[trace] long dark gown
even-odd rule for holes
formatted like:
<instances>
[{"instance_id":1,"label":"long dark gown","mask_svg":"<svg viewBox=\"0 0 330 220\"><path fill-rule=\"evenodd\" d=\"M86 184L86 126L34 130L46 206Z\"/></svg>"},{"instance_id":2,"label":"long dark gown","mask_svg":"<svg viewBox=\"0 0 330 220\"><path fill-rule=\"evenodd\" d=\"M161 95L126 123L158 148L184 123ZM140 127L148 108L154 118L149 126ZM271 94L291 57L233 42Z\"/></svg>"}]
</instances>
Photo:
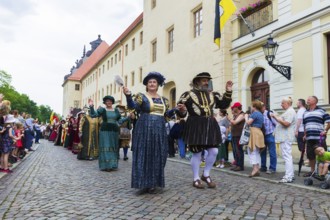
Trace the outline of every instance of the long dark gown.
<instances>
[{"instance_id":1,"label":"long dark gown","mask_svg":"<svg viewBox=\"0 0 330 220\"><path fill-rule=\"evenodd\" d=\"M82 160L92 160L98 158L98 137L99 133L98 128L98 120L95 118L91 118L90 116L86 115L81 119L80 124L79 131L82 132L81 141L82 148L81 148L79 153L77 155L77 159Z\"/></svg>"},{"instance_id":2,"label":"long dark gown","mask_svg":"<svg viewBox=\"0 0 330 220\"><path fill-rule=\"evenodd\" d=\"M127 96L127 103L129 108L133 109L133 108L140 112L140 116L135 125L135 128L133 132L132 143L133 154L131 187L139 189L161 187L165 187L164 169L165 167L168 151L168 141L165 124L166 122L165 115L168 108L168 101L164 98L150 98L143 94L139 93L134 101L131 96Z\"/></svg>"}]
</instances>

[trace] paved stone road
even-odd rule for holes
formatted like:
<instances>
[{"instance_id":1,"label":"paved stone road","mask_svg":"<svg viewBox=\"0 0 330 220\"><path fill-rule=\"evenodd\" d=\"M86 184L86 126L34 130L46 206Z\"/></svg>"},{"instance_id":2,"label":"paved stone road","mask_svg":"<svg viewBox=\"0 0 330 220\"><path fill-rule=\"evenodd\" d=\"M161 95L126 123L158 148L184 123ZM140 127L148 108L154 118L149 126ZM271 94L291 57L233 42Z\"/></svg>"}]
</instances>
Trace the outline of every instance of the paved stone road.
<instances>
[{"instance_id":1,"label":"paved stone road","mask_svg":"<svg viewBox=\"0 0 330 220\"><path fill-rule=\"evenodd\" d=\"M102 172L98 170L97 161L78 161L72 153L61 147L57 147L48 142L44 141L35 152L16 168L14 173L7 175L0 180L0 216L4 219L330 219L330 195L300 188L272 183L258 179L252 179L217 171L213 172L213 177L218 183L218 188L199 190L192 187L190 166L169 160L166 169L166 187L162 194L150 195L136 195L136 190L130 188L130 171L131 161L125 162L121 160L119 172Z\"/></svg>"}]
</instances>

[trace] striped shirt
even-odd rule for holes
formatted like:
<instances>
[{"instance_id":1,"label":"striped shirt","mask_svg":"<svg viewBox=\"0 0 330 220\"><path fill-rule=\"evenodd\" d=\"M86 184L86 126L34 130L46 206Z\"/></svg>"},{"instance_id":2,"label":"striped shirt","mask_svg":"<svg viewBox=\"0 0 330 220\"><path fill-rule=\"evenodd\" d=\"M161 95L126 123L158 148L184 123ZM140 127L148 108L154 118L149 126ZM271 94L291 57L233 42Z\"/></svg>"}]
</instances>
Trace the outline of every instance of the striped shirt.
<instances>
[{"instance_id":1,"label":"striped shirt","mask_svg":"<svg viewBox=\"0 0 330 220\"><path fill-rule=\"evenodd\" d=\"M314 110L306 110L303 117L303 123L305 128L306 134L306 139L309 140L319 140L321 132L324 131L324 123L330 123L330 117L328 113L323 109L317 106Z\"/></svg>"}]
</instances>

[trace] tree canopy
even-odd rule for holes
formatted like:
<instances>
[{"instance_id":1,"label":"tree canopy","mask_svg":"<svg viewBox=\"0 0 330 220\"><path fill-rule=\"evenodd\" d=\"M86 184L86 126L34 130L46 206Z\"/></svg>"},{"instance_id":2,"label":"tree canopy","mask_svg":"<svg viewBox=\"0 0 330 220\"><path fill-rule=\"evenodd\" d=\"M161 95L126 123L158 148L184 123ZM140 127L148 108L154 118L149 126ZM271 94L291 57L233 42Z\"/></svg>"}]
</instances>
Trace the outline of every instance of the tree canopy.
<instances>
[{"instance_id":1,"label":"tree canopy","mask_svg":"<svg viewBox=\"0 0 330 220\"><path fill-rule=\"evenodd\" d=\"M42 105L38 106L37 103L30 99L28 95L26 94L22 94L16 91L14 87L12 86L11 85L12 76L4 71L0 69L0 93L1 93L5 96L3 100L9 100L11 103L11 109L14 110L18 110L19 112L20 113L25 112L32 115L33 118L38 118L40 122L45 122L49 121L50 116L53 111L48 105Z\"/></svg>"}]
</instances>

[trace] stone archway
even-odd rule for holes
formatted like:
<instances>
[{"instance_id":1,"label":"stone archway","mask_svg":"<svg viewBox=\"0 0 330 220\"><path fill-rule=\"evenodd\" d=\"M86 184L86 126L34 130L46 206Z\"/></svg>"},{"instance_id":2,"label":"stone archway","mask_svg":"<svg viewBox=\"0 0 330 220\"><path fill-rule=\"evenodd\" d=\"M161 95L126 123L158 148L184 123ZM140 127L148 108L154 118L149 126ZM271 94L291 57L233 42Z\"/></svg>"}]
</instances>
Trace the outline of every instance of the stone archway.
<instances>
[{"instance_id":1,"label":"stone archway","mask_svg":"<svg viewBox=\"0 0 330 220\"><path fill-rule=\"evenodd\" d=\"M273 95L271 91L275 88L272 88L273 80L273 75L269 73L273 72L271 68L268 63L264 60L254 60L254 62L244 68L244 71L242 77L241 84L242 82L241 93L241 98L242 104L244 109L247 110L247 107L250 106L252 99L252 94L251 87L253 83L253 78L259 69L264 69L264 73L267 74L268 79L269 79L268 83L269 87L269 94L268 99L269 99L268 103L271 108L272 103L269 102L274 99L274 93Z\"/></svg>"},{"instance_id":2,"label":"stone archway","mask_svg":"<svg viewBox=\"0 0 330 220\"><path fill-rule=\"evenodd\" d=\"M174 108L176 105L176 86L174 81L171 81L167 83L164 86L163 90L163 94L167 99L168 97L170 108Z\"/></svg>"}]
</instances>

